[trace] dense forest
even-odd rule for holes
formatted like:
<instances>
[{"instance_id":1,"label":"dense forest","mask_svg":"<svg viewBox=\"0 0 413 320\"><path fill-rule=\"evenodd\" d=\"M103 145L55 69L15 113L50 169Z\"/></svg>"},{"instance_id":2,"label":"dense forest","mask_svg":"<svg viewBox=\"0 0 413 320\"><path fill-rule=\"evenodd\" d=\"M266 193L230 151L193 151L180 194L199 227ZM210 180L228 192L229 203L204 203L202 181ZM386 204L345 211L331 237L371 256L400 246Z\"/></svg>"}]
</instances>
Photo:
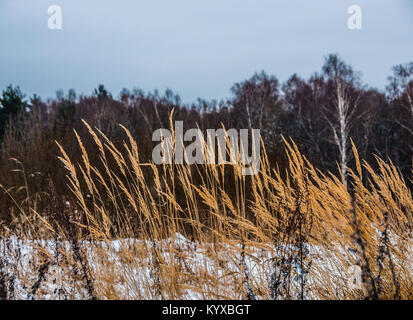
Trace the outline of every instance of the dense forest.
<instances>
[{"instance_id":1,"label":"dense forest","mask_svg":"<svg viewBox=\"0 0 413 320\"><path fill-rule=\"evenodd\" d=\"M282 84L276 77L263 71L255 74L249 79L235 84L231 89L232 98L220 101L199 99L191 104L183 104L179 96L169 89L162 95L157 92L147 93L139 89L123 89L117 98L101 85L89 96L78 96L73 89L68 92L58 91L55 98L45 101L35 95L29 98L18 87L11 85L3 90L0 100L0 183L7 188L14 188L15 197L27 193L40 195L47 193L52 183L58 195L70 197L66 186L64 169L58 158L57 140L73 158L80 157L74 129L79 135L87 148L91 146L91 139L82 119L92 127L97 128L116 144L122 145L125 135L119 124L127 128L138 143L141 161L150 161L154 144L151 134L158 128L169 128L172 109L174 120L183 120L185 128L216 129L221 127L259 129L271 164L285 171L286 157L283 137L290 138L295 142L302 153L320 170L342 175L346 179L348 167L353 168L354 162L351 141L356 145L361 158L374 166L376 156L390 160L402 173L409 185L413 152L413 63L396 65L388 77L385 91L372 88L362 82L360 74L338 56L333 54L326 57L322 69L306 80L295 74ZM10 199L8 195L0 194L0 216L7 219L10 212ZM28 189L23 192L18 187L26 184Z\"/></svg>"}]
</instances>

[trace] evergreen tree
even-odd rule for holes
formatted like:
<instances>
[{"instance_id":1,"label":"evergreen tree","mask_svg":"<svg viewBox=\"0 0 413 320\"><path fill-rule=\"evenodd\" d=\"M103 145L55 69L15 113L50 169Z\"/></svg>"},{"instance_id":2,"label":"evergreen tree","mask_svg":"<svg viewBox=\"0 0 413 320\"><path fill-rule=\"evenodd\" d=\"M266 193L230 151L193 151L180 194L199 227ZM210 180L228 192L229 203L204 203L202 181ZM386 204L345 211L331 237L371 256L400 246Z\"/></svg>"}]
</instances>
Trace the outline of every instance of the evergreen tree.
<instances>
[{"instance_id":1,"label":"evergreen tree","mask_svg":"<svg viewBox=\"0 0 413 320\"><path fill-rule=\"evenodd\" d=\"M8 122L10 118L14 118L20 113L25 111L29 106L25 100L24 101L25 96L22 92L19 87L13 88L13 86L9 85L6 90L3 91L0 100L0 140L3 135Z\"/></svg>"}]
</instances>

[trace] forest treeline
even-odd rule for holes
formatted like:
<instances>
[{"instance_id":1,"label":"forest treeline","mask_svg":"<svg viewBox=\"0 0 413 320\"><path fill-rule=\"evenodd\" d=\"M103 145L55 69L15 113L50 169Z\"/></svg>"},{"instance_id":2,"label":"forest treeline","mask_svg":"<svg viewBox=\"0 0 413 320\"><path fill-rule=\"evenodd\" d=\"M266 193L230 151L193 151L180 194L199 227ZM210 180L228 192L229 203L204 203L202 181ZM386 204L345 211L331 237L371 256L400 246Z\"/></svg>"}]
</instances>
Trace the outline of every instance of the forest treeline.
<instances>
[{"instance_id":1,"label":"forest treeline","mask_svg":"<svg viewBox=\"0 0 413 320\"><path fill-rule=\"evenodd\" d=\"M411 176L413 149L413 63L395 66L387 80L386 90L373 89L363 83L360 75L335 53L326 57L322 69L306 80L295 74L282 84L275 76L262 72L254 74L251 78L235 84L231 89L232 98L220 101L199 99L191 104L183 104L179 96L169 89L162 95L157 92L147 93L139 89L123 90L116 98L101 85L89 96L78 96L74 90L67 92L57 91L56 98L45 101L35 95L28 99L19 88L11 85L3 90L0 100L0 183L14 193L14 197L47 194L51 185L61 197L71 197L66 185L65 171L58 157L57 140L72 158L81 162L79 146L73 128L77 131L86 149L91 150L93 142L82 120L97 128L116 144L121 146L125 138L125 133L118 124L125 126L137 142L141 161L151 161L153 146L152 133L159 128L169 128L172 109L174 121L183 120L185 130L199 126L200 130L224 128L259 128L271 164L283 171L287 163L283 138L291 138L311 163L324 172L341 173L346 179L348 167L354 167L351 140L358 149L360 157L374 166L376 156L390 160L402 172L408 184ZM6 218L10 215L11 199L6 193L0 195L0 216ZM91 157L100 155L96 152Z\"/></svg>"}]
</instances>

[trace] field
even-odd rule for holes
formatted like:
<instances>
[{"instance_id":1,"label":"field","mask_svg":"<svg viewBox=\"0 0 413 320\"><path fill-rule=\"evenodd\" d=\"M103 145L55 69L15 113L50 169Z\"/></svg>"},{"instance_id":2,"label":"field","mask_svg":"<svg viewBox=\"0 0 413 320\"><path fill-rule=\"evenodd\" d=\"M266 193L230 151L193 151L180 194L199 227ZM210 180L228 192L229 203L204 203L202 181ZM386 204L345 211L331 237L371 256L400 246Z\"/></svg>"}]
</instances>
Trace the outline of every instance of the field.
<instances>
[{"instance_id":1,"label":"field","mask_svg":"<svg viewBox=\"0 0 413 320\"><path fill-rule=\"evenodd\" d=\"M54 183L50 182L47 207L39 203L40 195L30 193L27 184L19 187L0 186L10 200L10 210L13 216L12 222L1 226L0 241L0 297L11 299L402 299L413 299L413 266L412 247L413 205L412 194L402 176L393 164L377 158L375 166L359 160L357 149L352 145L357 170L348 169L348 178L317 169L303 156L292 140L283 139L289 166L285 173L270 164L263 144L260 171L256 176L243 176L239 164L161 165L141 161L138 145L124 126L125 143L119 148L100 131L84 123L95 144L87 149L75 131L82 160L75 163L59 143L60 159L67 175L60 177L61 183L69 186L73 197L65 199L56 193ZM17 168L14 173L26 181L30 178L19 161L14 159ZM24 193L23 199L14 195Z\"/></svg>"}]
</instances>

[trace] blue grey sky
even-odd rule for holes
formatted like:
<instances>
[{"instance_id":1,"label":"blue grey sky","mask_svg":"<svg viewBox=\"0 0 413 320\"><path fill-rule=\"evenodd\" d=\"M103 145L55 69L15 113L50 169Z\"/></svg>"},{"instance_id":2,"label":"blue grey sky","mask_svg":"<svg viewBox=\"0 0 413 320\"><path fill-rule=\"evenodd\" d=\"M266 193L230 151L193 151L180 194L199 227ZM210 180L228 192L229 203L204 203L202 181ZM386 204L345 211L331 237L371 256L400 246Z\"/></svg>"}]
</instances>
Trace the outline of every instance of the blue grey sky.
<instances>
[{"instance_id":1,"label":"blue grey sky","mask_svg":"<svg viewBox=\"0 0 413 320\"><path fill-rule=\"evenodd\" d=\"M357 70L362 72L364 81L370 86L383 89L393 65L413 61L413 0L187 0L128 0L112 1L90 0L0 0L0 90L10 84L19 85L26 94L36 93L44 98L55 96L56 90L74 88L79 93L89 94L101 82L116 96L122 88L140 87L146 91L172 89L181 95L184 102L192 102L198 97L217 100L230 96L230 86L249 77L256 71L264 70L284 81L295 72L306 78L321 68L324 56L330 53L338 53ZM355 3L363 8L363 30L348 30L347 25L347 8ZM47 29L48 7L55 4L61 5L63 13L63 29L59 31Z\"/></svg>"}]
</instances>

